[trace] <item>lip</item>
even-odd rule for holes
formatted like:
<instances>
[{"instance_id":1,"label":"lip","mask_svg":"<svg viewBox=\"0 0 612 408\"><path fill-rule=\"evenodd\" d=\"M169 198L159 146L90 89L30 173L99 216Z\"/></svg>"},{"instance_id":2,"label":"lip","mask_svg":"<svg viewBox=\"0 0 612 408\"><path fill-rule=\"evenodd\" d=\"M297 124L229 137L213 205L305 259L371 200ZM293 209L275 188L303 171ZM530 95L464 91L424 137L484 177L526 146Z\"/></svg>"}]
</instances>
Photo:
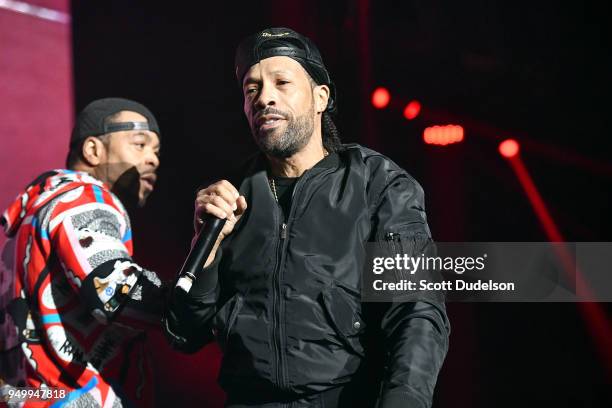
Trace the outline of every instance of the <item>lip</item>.
<instances>
[{"instance_id":1,"label":"lip","mask_svg":"<svg viewBox=\"0 0 612 408\"><path fill-rule=\"evenodd\" d=\"M155 174L145 174L140 177L141 181L143 181L145 185L151 189L151 190L154 188L156 181L157 178Z\"/></svg>"},{"instance_id":2,"label":"lip","mask_svg":"<svg viewBox=\"0 0 612 408\"><path fill-rule=\"evenodd\" d=\"M260 129L268 129L276 127L281 122L279 121L285 120L285 117L275 114L265 114L267 115L262 115L256 118L255 123L256 127Z\"/></svg>"}]
</instances>

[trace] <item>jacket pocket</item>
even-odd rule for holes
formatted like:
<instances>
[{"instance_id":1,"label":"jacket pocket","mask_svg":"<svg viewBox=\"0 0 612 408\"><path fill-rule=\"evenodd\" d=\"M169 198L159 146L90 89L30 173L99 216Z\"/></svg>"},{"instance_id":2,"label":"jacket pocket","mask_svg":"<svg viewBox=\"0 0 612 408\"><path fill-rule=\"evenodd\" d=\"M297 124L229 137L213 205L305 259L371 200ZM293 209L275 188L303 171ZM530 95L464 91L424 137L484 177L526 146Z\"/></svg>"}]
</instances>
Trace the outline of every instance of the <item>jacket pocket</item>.
<instances>
[{"instance_id":1,"label":"jacket pocket","mask_svg":"<svg viewBox=\"0 0 612 408\"><path fill-rule=\"evenodd\" d=\"M365 323L361 316L360 305L355 295L349 294L344 288L334 285L325 289L321 294L321 298L326 316L331 326L342 343L351 351L364 358L365 352L359 336L365 331Z\"/></svg>"},{"instance_id":2,"label":"jacket pocket","mask_svg":"<svg viewBox=\"0 0 612 408\"><path fill-rule=\"evenodd\" d=\"M419 241L430 239L430 233L427 225L425 222L417 221L397 225L392 228L381 232L377 240L382 243L386 243L393 251L408 251L418 249L413 246Z\"/></svg>"},{"instance_id":3,"label":"jacket pocket","mask_svg":"<svg viewBox=\"0 0 612 408\"><path fill-rule=\"evenodd\" d=\"M215 318L215 335L219 345L224 352L233 328L234 328L238 315L242 307L244 299L239 293L234 294L219 310Z\"/></svg>"}]
</instances>

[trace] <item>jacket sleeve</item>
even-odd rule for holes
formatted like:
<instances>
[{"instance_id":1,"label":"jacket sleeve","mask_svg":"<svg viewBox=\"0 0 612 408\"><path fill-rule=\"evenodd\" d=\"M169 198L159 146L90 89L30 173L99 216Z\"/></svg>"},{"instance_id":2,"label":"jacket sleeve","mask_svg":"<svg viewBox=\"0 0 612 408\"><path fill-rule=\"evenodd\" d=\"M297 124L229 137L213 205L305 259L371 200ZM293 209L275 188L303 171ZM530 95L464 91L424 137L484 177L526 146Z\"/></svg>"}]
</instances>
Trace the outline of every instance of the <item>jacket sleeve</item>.
<instances>
[{"instance_id":1,"label":"jacket sleeve","mask_svg":"<svg viewBox=\"0 0 612 408\"><path fill-rule=\"evenodd\" d=\"M414 298L409 301L392 301L381 320L381 328L385 338L385 365L378 404L378 408L423 408L431 406L435 384L448 349L448 338L450 329L443 298L438 295ZM401 169L387 169L380 193L376 194L374 211L375 241L389 243L389 236L396 249L398 242L402 252L410 256L435 256L435 247L427 224L424 206L424 194L420 185L411 177Z\"/></svg>"},{"instance_id":2,"label":"jacket sleeve","mask_svg":"<svg viewBox=\"0 0 612 408\"><path fill-rule=\"evenodd\" d=\"M163 327L166 336L172 347L181 352L190 353L196 352L214 339L213 319L217 312L217 304L219 297L218 275L222 256L222 250L220 246L215 255L214 261L207 267L201 270L188 294L181 291L173 291L164 314Z\"/></svg>"},{"instance_id":3,"label":"jacket sleeve","mask_svg":"<svg viewBox=\"0 0 612 408\"><path fill-rule=\"evenodd\" d=\"M97 320L104 324L117 323L140 329L148 328L152 326L158 327L163 309L162 285L156 274L143 268L134 262L126 245L131 236L128 219L112 202L112 198L106 197L107 193L95 186L87 185L60 198L52 207L48 228L48 233L52 251L65 273L69 283L78 294L82 302Z\"/></svg>"}]
</instances>

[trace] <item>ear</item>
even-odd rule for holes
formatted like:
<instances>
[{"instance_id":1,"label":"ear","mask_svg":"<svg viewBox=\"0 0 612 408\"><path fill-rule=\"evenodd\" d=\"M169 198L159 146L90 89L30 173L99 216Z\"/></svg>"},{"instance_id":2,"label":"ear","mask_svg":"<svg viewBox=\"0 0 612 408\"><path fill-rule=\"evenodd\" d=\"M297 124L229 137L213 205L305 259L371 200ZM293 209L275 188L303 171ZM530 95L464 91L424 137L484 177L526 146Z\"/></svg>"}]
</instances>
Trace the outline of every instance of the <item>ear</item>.
<instances>
[{"instance_id":1,"label":"ear","mask_svg":"<svg viewBox=\"0 0 612 408\"><path fill-rule=\"evenodd\" d=\"M100 139L96 137L91 136L87 137L82 146L82 157L85 162L90 166L95 167L101 164L105 160L106 154L106 149L103 143Z\"/></svg>"},{"instance_id":2,"label":"ear","mask_svg":"<svg viewBox=\"0 0 612 408\"><path fill-rule=\"evenodd\" d=\"M326 85L318 85L313 89L313 93L315 100L315 109L317 114L323 113L327 107L328 102L330 94L330 88Z\"/></svg>"}]
</instances>

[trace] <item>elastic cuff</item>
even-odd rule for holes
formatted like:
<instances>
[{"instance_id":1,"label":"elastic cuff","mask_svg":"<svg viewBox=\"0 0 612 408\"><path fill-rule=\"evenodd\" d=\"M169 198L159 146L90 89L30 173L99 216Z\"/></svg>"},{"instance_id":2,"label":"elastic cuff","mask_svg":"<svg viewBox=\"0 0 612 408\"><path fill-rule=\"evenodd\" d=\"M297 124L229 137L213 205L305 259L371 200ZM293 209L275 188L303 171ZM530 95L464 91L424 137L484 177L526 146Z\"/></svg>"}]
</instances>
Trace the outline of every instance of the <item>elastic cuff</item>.
<instances>
[{"instance_id":1,"label":"elastic cuff","mask_svg":"<svg viewBox=\"0 0 612 408\"><path fill-rule=\"evenodd\" d=\"M388 392L383 395L379 402L377 406L379 408L427 408L431 407L431 404L426 404L423 400L412 393L406 392Z\"/></svg>"},{"instance_id":2,"label":"elastic cuff","mask_svg":"<svg viewBox=\"0 0 612 408\"><path fill-rule=\"evenodd\" d=\"M220 246L216 252L214 260L209 266L202 269L197 275L196 279L193 284L189 294L193 297L201 297L211 292L216 288L218 280L218 268L222 255L222 250Z\"/></svg>"}]
</instances>

